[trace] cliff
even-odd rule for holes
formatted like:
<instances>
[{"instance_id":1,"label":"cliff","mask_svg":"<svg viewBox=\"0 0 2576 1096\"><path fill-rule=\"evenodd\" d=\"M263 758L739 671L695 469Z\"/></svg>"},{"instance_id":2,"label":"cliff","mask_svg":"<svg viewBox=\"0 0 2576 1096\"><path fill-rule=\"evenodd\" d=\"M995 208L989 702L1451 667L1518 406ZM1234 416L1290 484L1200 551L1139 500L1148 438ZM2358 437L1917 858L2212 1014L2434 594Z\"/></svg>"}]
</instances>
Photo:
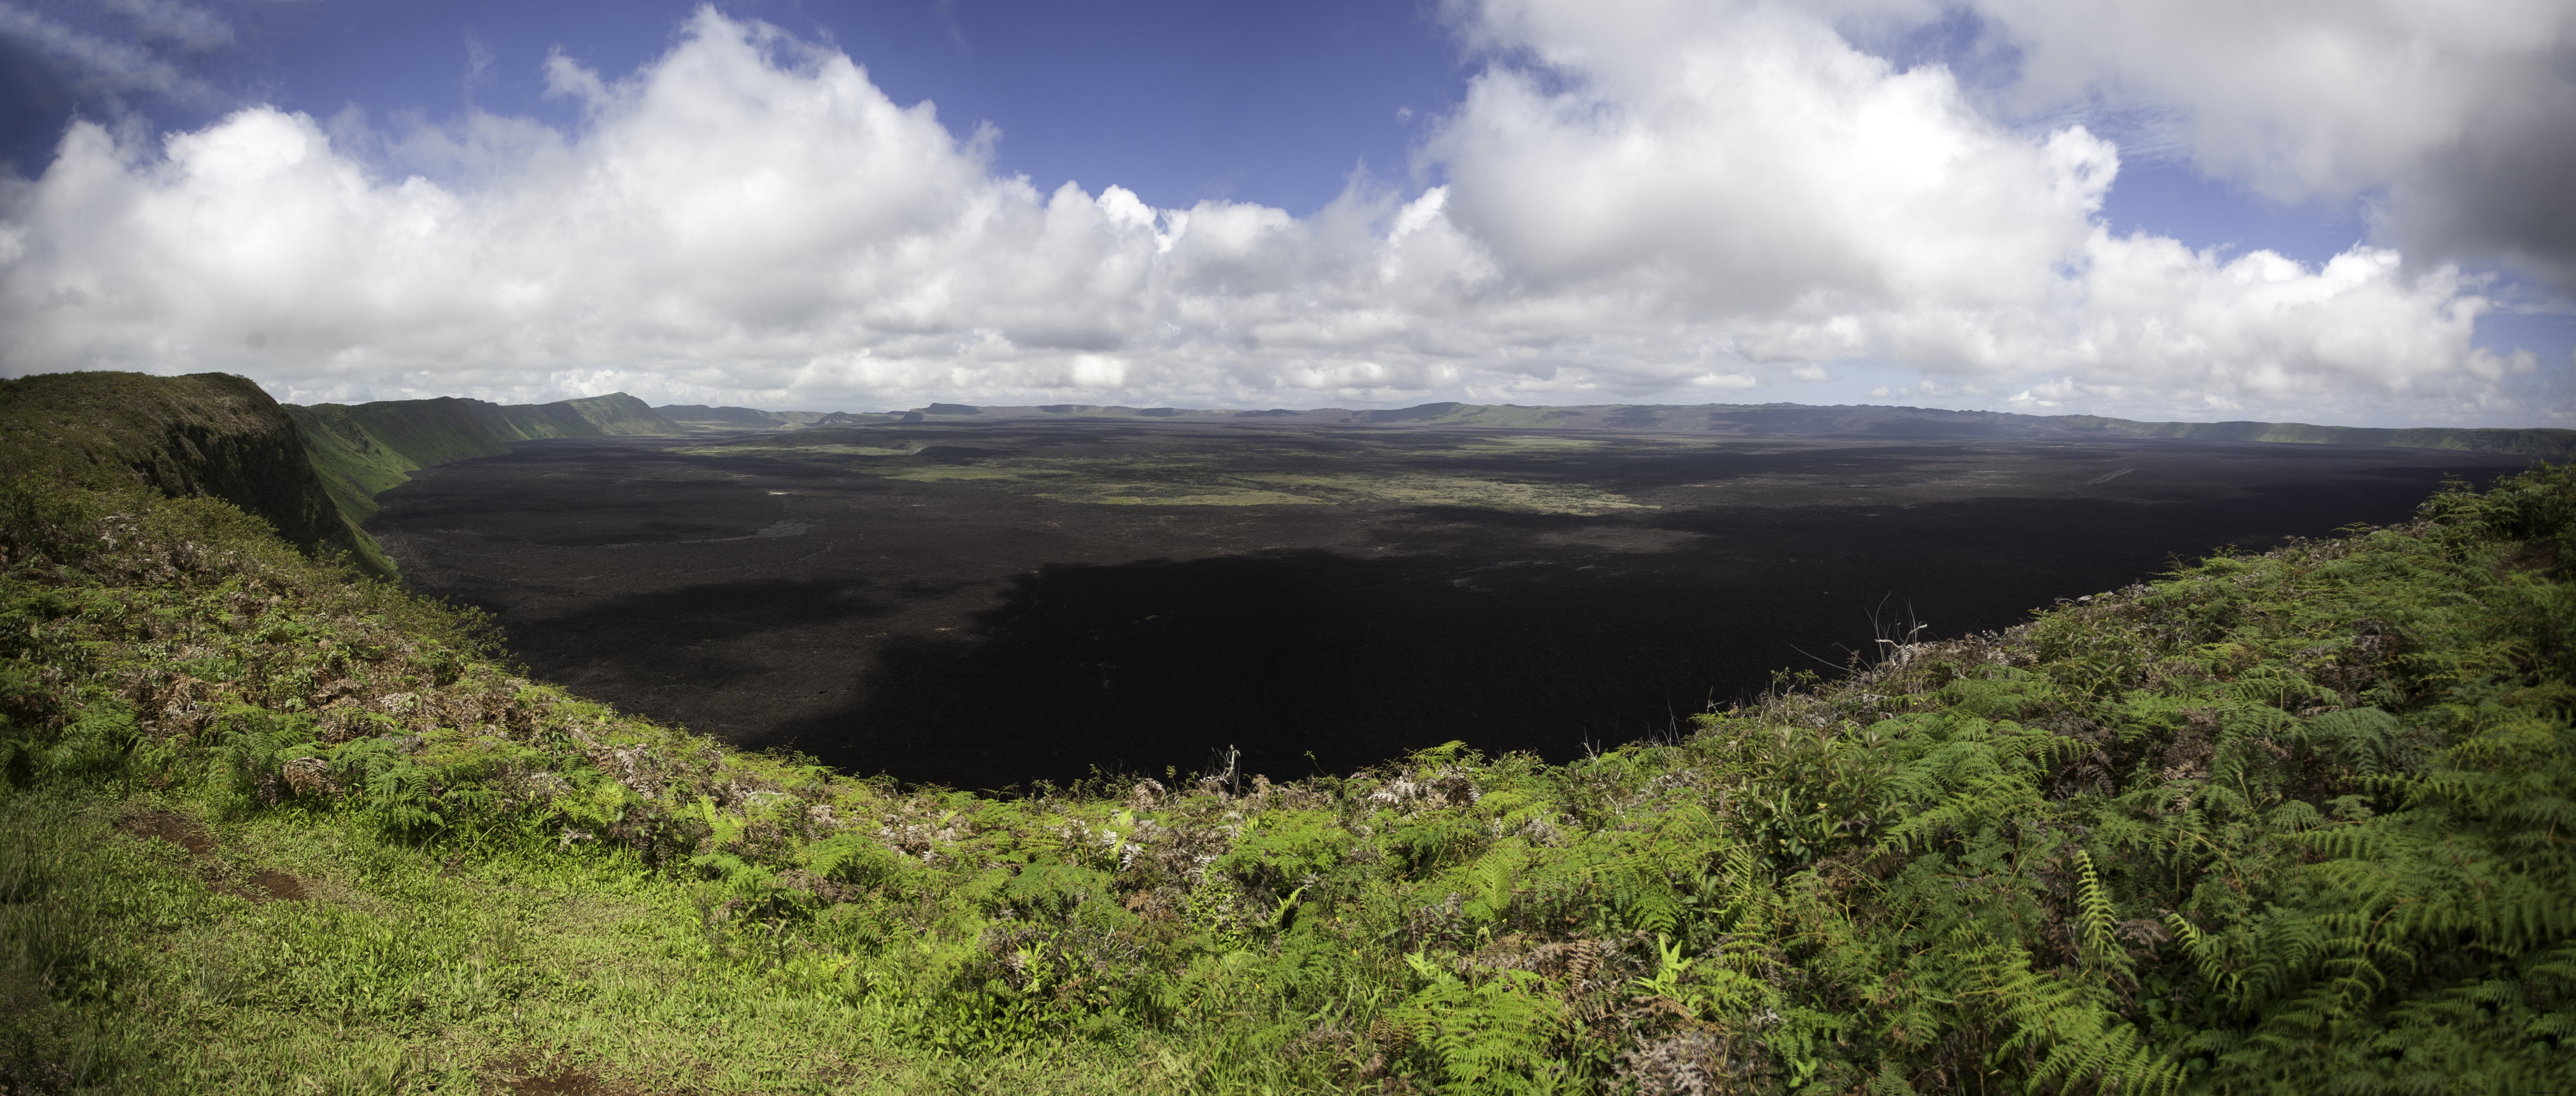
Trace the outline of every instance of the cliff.
<instances>
[{"instance_id":1,"label":"cliff","mask_svg":"<svg viewBox=\"0 0 2576 1096\"><path fill-rule=\"evenodd\" d=\"M306 456L306 439L286 410L250 380L222 373L169 377L105 371L43 375L0 382L0 468L52 474L88 487L148 486L172 497L208 496L224 500L274 526L282 538L308 554L349 553L366 569L388 575L391 568L370 540L345 518Z\"/></svg>"},{"instance_id":2,"label":"cliff","mask_svg":"<svg viewBox=\"0 0 2576 1096\"><path fill-rule=\"evenodd\" d=\"M779 412L732 406L713 407L704 405L666 405L653 407L653 411L682 430L699 434L729 434L747 431L791 431L817 424L837 413L798 411Z\"/></svg>"},{"instance_id":3,"label":"cliff","mask_svg":"<svg viewBox=\"0 0 2576 1096\"><path fill-rule=\"evenodd\" d=\"M407 480L411 471L454 461L506 453L511 442L545 439L680 435L686 432L631 395L615 394L536 405L503 405L456 397L343 405L286 406L285 411L302 428L312 464L339 510L354 524L375 512L374 495Z\"/></svg>"}]
</instances>

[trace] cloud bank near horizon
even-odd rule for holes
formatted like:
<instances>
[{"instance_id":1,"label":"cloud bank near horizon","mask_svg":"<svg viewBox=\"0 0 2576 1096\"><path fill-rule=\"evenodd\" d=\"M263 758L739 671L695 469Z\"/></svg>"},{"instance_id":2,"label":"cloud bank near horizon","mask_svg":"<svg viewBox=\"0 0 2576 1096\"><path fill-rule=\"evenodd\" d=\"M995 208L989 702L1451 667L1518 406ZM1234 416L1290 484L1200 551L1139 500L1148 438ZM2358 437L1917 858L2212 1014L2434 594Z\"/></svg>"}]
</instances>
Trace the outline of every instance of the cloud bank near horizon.
<instances>
[{"instance_id":1,"label":"cloud bank near horizon","mask_svg":"<svg viewBox=\"0 0 2576 1096\"><path fill-rule=\"evenodd\" d=\"M864 408L929 402L1280 405L1874 400L2166 417L2550 425L2570 417L2564 399L2531 400L2550 363L2475 347L2475 322L2498 307L2486 277L2454 265L2507 239L2544 272L2556 246L2464 199L2503 184L2428 167L2448 150L2510 138L2469 127L2519 80L2564 89L2546 66L2568 36L2561 6L2532 4L2527 37L2436 42L2414 79L2441 94L2380 126L2340 102L2332 57L2233 88L2173 59L2196 48L2144 32L2098 47L2058 6L1989 0L1987 16L2025 60L2015 95L2154 101L2204 162L2278 194L2387 193L2397 248L2364 246L2312 267L2266 252L2231 256L2107 228L2099 214L2120 150L2082 125L2015 127L1942 65L1900 68L1853 45L1854 25L1926 17L1902 0L1848 7L1836 22L1777 5L1486 0L1451 11L1466 41L1493 58L1424 148L1410 189L1363 178L1313 216L1229 201L1155 210L1121 187L1039 186L991 170L992 131L952 132L930 106L893 103L845 53L703 8L658 61L618 78L558 55L547 76L584 114L572 130L487 114L389 128L256 107L154 142L76 123L43 173L0 195L0 373L87 368L244 372L293 402L463 394L517 402L624 389L656 402ZM2149 19L2147 4L2096 0L2100 19ZM2574 112L2513 116L2544 139Z\"/></svg>"}]
</instances>

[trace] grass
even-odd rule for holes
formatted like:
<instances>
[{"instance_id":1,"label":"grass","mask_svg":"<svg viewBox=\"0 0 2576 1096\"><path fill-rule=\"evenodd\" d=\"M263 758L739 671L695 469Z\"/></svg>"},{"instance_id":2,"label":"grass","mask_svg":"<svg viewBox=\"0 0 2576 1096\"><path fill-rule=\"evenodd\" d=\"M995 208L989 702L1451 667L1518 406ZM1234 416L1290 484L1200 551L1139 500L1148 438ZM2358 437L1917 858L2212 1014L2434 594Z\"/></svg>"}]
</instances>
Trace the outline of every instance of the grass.
<instances>
[{"instance_id":1,"label":"grass","mask_svg":"<svg viewBox=\"0 0 2576 1096\"><path fill-rule=\"evenodd\" d=\"M376 512L375 495L408 481L411 473L430 464L467 457L496 455L507 450L497 446L468 448L442 447L425 458L414 458L377 437L348 408L340 405L297 407L290 411L304 437L308 457L335 505L356 524Z\"/></svg>"},{"instance_id":2,"label":"grass","mask_svg":"<svg viewBox=\"0 0 2576 1096\"><path fill-rule=\"evenodd\" d=\"M2481 492L2446 490L2407 525L2198 563L2161 580L2055 607L2008 633L1909 643L1837 680L1788 676L1758 705L1704 714L1689 733L1561 765L1447 745L1340 778L1125 774L998 797L846 777L786 756L740 752L516 676L481 620L300 555L224 503L22 477L0 495L0 1080L14 1091L1175 1092L2526 1092L2576 1082L2576 685L2576 472L2546 468Z\"/></svg>"},{"instance_id":3,"label":"grass","mask_svg":"<svg viewBox=\"0 0 2576 1096\"><path fill-rule=\"evenodd\" d=\"M1494 427L1536 428L1556 425L1573 415L1568 409L1544 407L1525 407L1509 405L1460 405L1426 421Z\"/></svg>"},{"instance_id":4,"label":"grass","mask_svg":"<svg viewBox=\"0 0 2576 1096\"><path fill-rule=\"evenodd\" d=\"M713 456L743 456L817 463L830 463L829 458L852 457L901 457L913 455L918 450L911 448L874 446L834 443L818 443L810 445L782 444L765 439L759 444L735 444L676 448L674 452L690 455Z\"/></svg>"},{"instance_id":5,"label":"grass","mask_svg":"<svg viewBox=\"0 0 2576 1096\"><path fill-rule=\"evenodd\" d=\"M81 879L76 902L54 904L41 937L23 917L10 925L22 941L36 936L55 992L82 993L84 972L117 973L93 985L111 1010L57 1023L63 1079L113 1091L193 1091L246 1086L257 1091L473 1091L533 1078L586 1078L653 1091L917 1091L955 1078L1048 1076L1050 1061L1031 1057L981 1070L929 1062L881 1041L897 1015L867 1016L815 993L781 993L781 980L828 978L828 969L786 968L751 957L778 954L782 940L706 926L691 887L643 869L632 857L569 856L528 845L465 855L391 844L354 819L290 810L203 829L216 846L202 854L120 831L116 822L161 812L184 817L194 804L147 796L116 804L37 795L10 802L0 824L15 839L11 867L53 879ZM282 869L305 883L302 900L280 901L235 881Z\"/></svg>"},{"instance_id":6,"label":"grass","mask_svg":"<svg viewBox=\"0 0 2576 1096\"><path fill-rule=\"evenodd\" d=\"M339 494L324 495L331 479L317 476L286 410L245 377L209 373L168 378L106 370L0 380L0 469L38 471L74 484L111 490L140 484L171 495L205 495L223 498L265 519L283 536L307 552L346 552L373 575L392 576L394 565L359 526Z\"/></svg>"},{"instance_id":7,"label":"grass","mask_svg":"<svg viewBox=\"0 0 2576 1096\"><path fill-rule=\"evenodd\" d=\"M1522 434L1468 438L1460 440L1450 447L1455 451L1490 453L1559 453L1592 451L1606 447L1608 443L1601 439L1591 438L1538 436Z\"/></svg>"}]
</instances>

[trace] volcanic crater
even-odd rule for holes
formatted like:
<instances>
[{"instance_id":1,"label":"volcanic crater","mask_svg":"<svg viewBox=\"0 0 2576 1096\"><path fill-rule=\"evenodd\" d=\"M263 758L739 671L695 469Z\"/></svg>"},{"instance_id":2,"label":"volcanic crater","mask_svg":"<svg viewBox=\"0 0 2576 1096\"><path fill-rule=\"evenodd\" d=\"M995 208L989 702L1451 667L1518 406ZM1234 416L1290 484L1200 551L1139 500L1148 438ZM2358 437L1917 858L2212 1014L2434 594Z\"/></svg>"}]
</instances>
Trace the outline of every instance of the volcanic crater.
<instances>
[{"instance_id":1,"label":"volcanic crater","mask_svg":"<svg viewBox=\"0 0 2576 1096\"><path fill-rule=\"evenodd\" d=\"M1485 751L1528 750L1553 759L1682 727L1691 714L1760 692L1779 670L1834 671L1919 622L1928 637L2008 627L2055 600L2117 588L2225 546L2254 550L2351 524L2397 522L2446 477L2482 480L2522 468L2519 458L2432 450L2251 443L1698 437L1230 424L1021 421L874 426L721 439L550 440L416 473L367 524L418 590L489 610L534 675L743 746L791 748L848 771L986 790L1114 773L1205 772L1219 750L1239 746L1244 770L1284 777L1343 771L1456 738Z\"/></svg>"}]
</instances>

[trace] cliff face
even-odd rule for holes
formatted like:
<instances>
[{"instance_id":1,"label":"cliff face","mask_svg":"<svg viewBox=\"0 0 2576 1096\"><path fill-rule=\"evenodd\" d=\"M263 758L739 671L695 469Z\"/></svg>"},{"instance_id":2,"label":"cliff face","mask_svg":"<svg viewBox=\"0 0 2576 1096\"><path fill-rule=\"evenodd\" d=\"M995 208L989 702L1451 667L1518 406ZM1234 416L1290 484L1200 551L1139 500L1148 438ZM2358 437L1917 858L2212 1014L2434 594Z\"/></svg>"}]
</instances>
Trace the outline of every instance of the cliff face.
<instances>
[{"instance_id":1,"label":"cliff face","mask_svg":"<svg viewBox=\"0 0 2576 1096\"><path fill-rule=\"evenodd\" d=\"M684 433L677 425L659 414L641 400L621 392L602 396L567 400L554 404L538 405L531 410L544 411L559 408L569 412L602 436L668 436ZM584 436L578 433L567 432L557 436Z\"/></svg>"},{"instance_id":2,"label":"cliff face","mask_svg":"<svg viewBox=\"0 0 2576 1096\"><path fill-rule=\"evenodd\" d=\"M799 411L779 412L732 406L712 407L704 405L663 405L649 409L679 429L694 434L736 434L747 430L764 431L791 431L817 424L838 413Z\"/></svg>"},{"instance_id":3,"label":"cliff face","mask_svg":"<svg viewBox=\"0 0 2576 1096\"><path fill-rule=\"evenodd\" d=\"M372 497L421 467L507 452L508 442L546 438L677 435L685 432L625 393L539 405L507 406L456 398L305 407L280 405L246 377L212 373L172 377L100 370L0 381L0 470L46 473L92 487L147 486L173 496L216 496L272 523L283 538L307 553L346 552L370 572L390 576L393 566L357 524L375 508Z\"/></svg>"},{"instance_id":4,"label":"cliff face","mask_svg":"<svg viewBox=\"0 0 2576 1096\"><path fill-rule=\"evenodd\" d=\"M118 372L83 372L0 381L0 469L49 473L94 487L144 485L173 496L212 495L271 522L283 538L307 553L346 551L381 572L381 555L344 519L308 459L303 434L281 406L248 379L219 373L168 377Z\"/></svg>"},{"instance_id":5,"label":"cliff face","mask_svg":"<svg viewBox=\"0 0 2576 1096\"><path fill-rule=\"evenodd\" d=\"M410 471L460 460L506 453L510 442L555 438L592 438L618 436L678 436L687 432L630 395L618 393L539 405L504 405L457 397L349 404L287 405L283 410L301 427L312 464L333 501L353 526L375 512L375 494L406 481Z\"/></svg>"}]
</instances>

